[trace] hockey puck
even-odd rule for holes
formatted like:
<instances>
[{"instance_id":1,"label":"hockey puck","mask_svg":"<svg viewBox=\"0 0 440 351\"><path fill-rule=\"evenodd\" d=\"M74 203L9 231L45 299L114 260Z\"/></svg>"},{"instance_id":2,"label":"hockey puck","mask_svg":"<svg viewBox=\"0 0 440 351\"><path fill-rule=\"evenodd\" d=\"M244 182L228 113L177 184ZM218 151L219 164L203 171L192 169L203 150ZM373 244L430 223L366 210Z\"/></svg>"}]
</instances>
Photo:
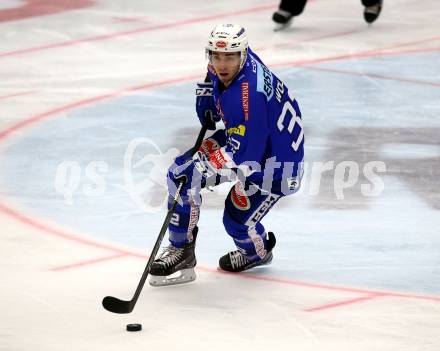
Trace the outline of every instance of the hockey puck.
<instances>
[{"instance_id":1,"label":"hockey puck","mask_svg":"<svg viewBox=\"0 0 440 351\"><path fill-rule=\"evenodd\" d=\"M128 331L132 332L141 331L142 329L142 325L140 324L127 324L126 329Z\"/></svg>"}]
</instances>

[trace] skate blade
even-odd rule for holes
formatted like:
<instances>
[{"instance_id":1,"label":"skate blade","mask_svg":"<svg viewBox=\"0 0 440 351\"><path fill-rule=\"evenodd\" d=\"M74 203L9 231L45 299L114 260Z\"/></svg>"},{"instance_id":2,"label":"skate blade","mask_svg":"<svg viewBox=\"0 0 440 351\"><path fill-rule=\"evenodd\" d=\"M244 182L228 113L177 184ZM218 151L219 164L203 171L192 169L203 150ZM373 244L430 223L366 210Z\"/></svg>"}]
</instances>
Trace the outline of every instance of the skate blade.
<instances>
[{"instance_id":1,"label":"skate blade","mask_svg":"<svg viewBox=\"0 0 440 351\"><path fill-rule=\"evenodd\" d=\"M155 287L168 286L182 284L194 281L196 278L196 274L193 268L189 268L176 272L171 275L167 276L158 276L150 275L149 284Z\"/></svg>"},{"instance_id":2,"label":"skate blade","mask_svg":"<svg viewBox=\"0 0 440 351\"><path fill-rule=\"evenodd\" d=\"M293 16L290 20L283 24L276 24L275 29L274 27L274 32L282 31L290 27L293 21Z\"/></svg>"}]
</instances>

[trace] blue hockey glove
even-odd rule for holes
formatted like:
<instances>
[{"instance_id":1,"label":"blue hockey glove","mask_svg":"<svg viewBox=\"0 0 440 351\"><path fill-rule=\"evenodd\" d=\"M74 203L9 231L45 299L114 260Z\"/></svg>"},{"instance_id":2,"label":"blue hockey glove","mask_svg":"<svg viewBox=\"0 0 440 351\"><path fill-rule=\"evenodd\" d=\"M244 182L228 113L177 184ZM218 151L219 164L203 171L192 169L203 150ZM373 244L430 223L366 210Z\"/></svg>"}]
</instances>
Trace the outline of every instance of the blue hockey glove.
<instances>
[{"instance_id":1,"label":"blue hockey glove","mask_svg":"<svg viewBox=\"0 0 440 351\"><path fill-rule=\"evenodd\" d=\"M209 159L209 154L203 153L205 152L198 151L193 157L193 163L195 168L204 178L208 178L213 176L213 175L217 174L217 170L215 168L211 163Z\"/></svg>"},{"instance_id":2,"label":"blue hockey glove","mask_svg":"<svg viewBox=\"0 0 440 351\"><path fill-rule=\"evenodd\" d=\"M167 179L168 191L171 197L175 197L176 193L181 181L185 182L184 183L180 193L180 198L188 199L188 190L193 188L196 190L201 188L202 176L195 167L194 162L191 156L191 150L190 150L175 159L174 163L169 167L168 172Z\"/></svg>"},{"instance_id":3,"label":"blue hockey glove","mask_svg":"<svg viewBox=\"0 0 440 351\"><path fill-rule=\"evenodd\" d=\"M185 184L191 182L194 166L191 154L191 150L188 151L181 155L176 158L174 162L170 167L168 171L168 179L177 185L184 179Z\"/></svg>"},{"instance_id":4,"label":"blue hockey glove","mask_svg":"<svg viewBox=\"0 0 440 351\"><path fill-rule=\"evenodd\" d=\"M212 82L207 82L205 83L197 83L196 94L196 109L197 115L202 125L207 124L208 129L215 130L215 122L219 122L220 118L217 114L216 108L213 95L213 86Z\"/></svg>"}]
</instances>

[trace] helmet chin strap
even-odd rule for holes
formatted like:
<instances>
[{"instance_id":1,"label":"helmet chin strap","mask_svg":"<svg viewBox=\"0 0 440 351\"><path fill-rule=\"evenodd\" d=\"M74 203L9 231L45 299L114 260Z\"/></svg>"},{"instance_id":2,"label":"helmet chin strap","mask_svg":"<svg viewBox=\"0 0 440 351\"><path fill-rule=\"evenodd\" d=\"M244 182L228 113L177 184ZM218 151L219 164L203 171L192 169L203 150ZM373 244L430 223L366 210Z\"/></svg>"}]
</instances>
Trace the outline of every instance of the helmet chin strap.
<instances>
[{"instance_id":1,"label":"helmet chin strap","mask_svg":"<svg viewBox=\"0 0 440 351\"><path fill-rule=\"evenodd\" d=\"M232 78L231 79L228 85L237 77L243 68L247 58L247 47L245 50L244 56L242 59L243 52L240 52L240 64L239 68Z\"/></svg>"},{"instance_id":2,"label":"helmet chin strap","mask_svg":"<svg viewBox=\"0 0 440 351\"><path fill-rule=\"evenodd\" d=\"M245 63L247 58L248 48L247 48L242 51L240 51L240 67L237 73L238 74L244 66Z\"/></svg>"}]
</instances>

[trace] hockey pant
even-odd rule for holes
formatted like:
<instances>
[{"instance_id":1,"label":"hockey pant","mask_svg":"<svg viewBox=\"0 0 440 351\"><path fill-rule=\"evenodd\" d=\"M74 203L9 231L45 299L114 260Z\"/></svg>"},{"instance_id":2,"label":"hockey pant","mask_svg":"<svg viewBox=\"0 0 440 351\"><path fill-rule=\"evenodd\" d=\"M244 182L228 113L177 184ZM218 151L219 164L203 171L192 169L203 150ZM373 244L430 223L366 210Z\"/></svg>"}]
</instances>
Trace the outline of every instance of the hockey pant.
<instances>
[{"instance_id":1,"label":"hockey pant","mask_svg":"<svg viewBox=\"0 0 440 351\"><path fill-rule=\"evenodd\" d=\"M280 9L288 12L292 14L292 16L296 16L300 15L303 11L305 7L307 0L281 0L279 7Z\"/></svg>"},{"instance_id":2,"label":"hockey pant","mask_svg":"<svg viewBox=\"0 0 440 351\"><path fill-rule=\"evenodd\" d=\"M223 224L227 232L233 239L237 248L251 260L258 260L265 256L268 244L265 229L261 222L263 218L283 195L278 195L262 191L250 182L246 181L244 186L248 190L249 196L244 192L242 183L238 182L232 187L225 201L225 206L223 216ZM200 206L191 201L189 196L184 196L182 203L178 203L176 207L169 226L169 241L176 247L181 247L185 244L192 241L192 231L198 222L200 210ZM169 208L173 200L170 197Z\"/></svg>"}]
</instances>

